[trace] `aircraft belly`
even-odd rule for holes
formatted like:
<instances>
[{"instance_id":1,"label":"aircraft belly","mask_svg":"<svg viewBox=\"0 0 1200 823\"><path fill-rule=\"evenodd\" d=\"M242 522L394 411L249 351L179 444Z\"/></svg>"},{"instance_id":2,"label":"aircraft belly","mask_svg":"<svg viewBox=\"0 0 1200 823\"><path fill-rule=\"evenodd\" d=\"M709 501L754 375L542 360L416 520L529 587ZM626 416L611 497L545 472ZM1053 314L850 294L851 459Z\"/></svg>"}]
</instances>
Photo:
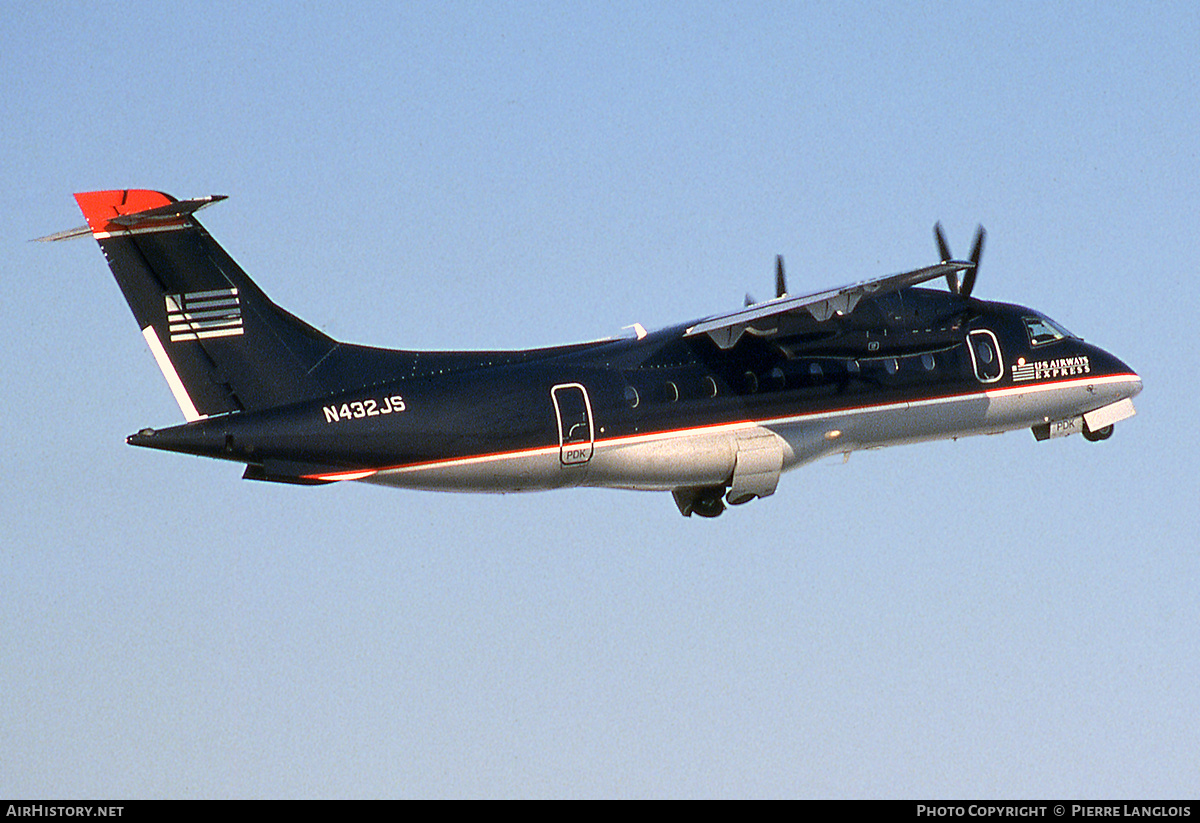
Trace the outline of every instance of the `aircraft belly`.
<instances>
[{"instance_id":1,"label":"aircraft belly","mask_svg":"<svg viewBox=\"0 0 1200 823\"><path fill-rule=\"evenodd\" d=\"M505 493L509 492L535 491L582 485L588 474L588 465L563 465L560 459L558 446L510 454L490 455L380 470L362 482L419 490Z\"/></svg>"},{"instance_id":2,"label":"aircraft belly","mask_svg":"<svg viewBox=\"0 0 1200 823\"><path fill-rule=\"evenodd\" d=\"M733 473L735 448L733 431L727 429L719 432L669 433L623 439L598 444L590 465L587 485L642 490L670 490L684 486L705 486L725 483Z\"/></svg>"},{"instance_id":3,"label":"aircraft belly","mask_svg":"<svg viewBox=\"0 0 1200 823\"><path fill-rule=\"evenodd\" d=\"M871 414L851 427L850 431L862 448L918 443L932 440L998 433L1029 427L1042 421L1048 410L1062 406L1047 396L1038 400L1023 396L983 395L915 401L904 406Z\"/></svg>"},{"instance_id":4,"label":"aircraft belly","mask_svg":"<svg viewBox=\"0 0 1200 823\"><path fill-rule=\"evenodd\" d=\"M1098 378L1091 381L1077 381L991 390L984 393L954 397L926 399L860 412L824 421L831 429L842 431L838 441L844 445L836 451L850 451L844 446L853 443L852 448L869 448L964 436L1001 433L1080 415L1115 402L1129 395L1129 381L1111 378Z\"/></svg>"},{"instance_id":5,"label":"aircraft belly","mask_svg":"<svg viewBox=\"0 0 1200 823\"><path fill-rule=\"evenodd\" d=\"M766 424L784 439L788 447L784 453L784 470L792 469L830 454L976 433L987 428L988 399L983 394L963 397L940 399L933 401L902 402L864 409L840 410L795 421L774 422Z\"/></svg>"},{"instance_id":6,"label":"aircraft belly","mask_svg":"<svg viewBox=\"0 0 1200 823\"><path fill-rule=\"evenodd\" d=\"M483 492L533 491L576 486L588 486L648 490L670 490L683 485L713 485L726 482L733 472L735 451L734 434L730 429L718 432L666 433L596 442L592 458L586 463L565 465L561 462L559 446L515 454L487 456L380 470L362 482L412 489Z\"/></svg>"},{"instance_id":7,"label":"aircraft belly","mask_svg":"<svg viewBox=\"0 0 1200 823\"><path fill-rule=\"evenodd\" d=\"M998 390L990 394L989 422L997 428L991 430L1009 430L1078 416L1126 399L1136 392L1135 385L1140 388L1140 380L1115 375L1090 379L1043 384L1027 387Z\"/></svg>"},{"instance_id":8,"label":"aircraft belly","mask_svg":"<svg viewBox=\"0 0 1200 823\"><path fill-rule=\"evenodd\" d=\"M782 439L782 471L794 468L833 453L938 439L1008 431L1080 414L1116 401L1128 394L1128 387L1118 381L1099 379L994 390L967 395L900 402L871 408L843 410L796 419L773 420L689 431L659 433L597 441L590 461L564 466L557 446L386 469L366 478L365 482L415 489L496 492L530 491L577 486L591 486L664 491L685 486L715 485L728 482L737 464L739 430L772 431Z\"/></svg>"}]
</instances>

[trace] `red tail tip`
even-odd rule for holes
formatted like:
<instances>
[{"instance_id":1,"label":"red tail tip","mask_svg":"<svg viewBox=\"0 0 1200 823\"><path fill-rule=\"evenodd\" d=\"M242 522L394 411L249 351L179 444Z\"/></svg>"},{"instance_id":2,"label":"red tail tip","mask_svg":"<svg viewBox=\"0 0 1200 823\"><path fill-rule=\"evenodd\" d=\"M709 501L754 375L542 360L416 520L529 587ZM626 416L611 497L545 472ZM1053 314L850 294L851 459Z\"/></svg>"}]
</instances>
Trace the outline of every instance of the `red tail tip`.
<instances>
[{"instance_id":1,"label":"red tail tip","mask_svg":"<svg viewBox=\"0 0 1200 823\"><path fill-rule=\"evenodd\" d=\"M175 202L175 198L161 192L146 190L113 190L95 192L75 193L75 198L85 217L90 229L95 233L124 230L124 227L117 224L110 224L110 219L124 215L136 213L163 206Z\"/></svg>"}]
</instances>

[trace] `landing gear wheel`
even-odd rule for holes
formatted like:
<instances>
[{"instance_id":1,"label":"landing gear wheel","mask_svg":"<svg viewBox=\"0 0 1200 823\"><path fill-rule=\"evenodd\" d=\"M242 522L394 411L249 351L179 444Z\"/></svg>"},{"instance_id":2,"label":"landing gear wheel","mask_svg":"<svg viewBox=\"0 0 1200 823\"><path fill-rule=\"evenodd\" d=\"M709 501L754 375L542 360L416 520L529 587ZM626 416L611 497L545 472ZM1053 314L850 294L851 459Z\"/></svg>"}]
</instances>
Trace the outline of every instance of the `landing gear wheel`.
<instances>
[{"instance_id":1,"label":"landing gear wheel","mask_svg":"<svg viewBox=\"0 0 1200 823\"><path fill-rule=\"evenodd\" d=\"M725 486L714 486L712 487L694 487L677 489L672 492L676 503L681 513L686 517L690 517L693 513L702 517L711 518L716 517L724 511L725 505L722 499L725 492Z\"/></svg>"},{"instance_id":2,"label":"landing gear wheel","mask_svg":"<svg viewBox=\"0 0 1200 823\"><path fill-rule=\"evenodd\" d=\"M1113 425L1109 425L1096 431L1084 430L1083 434L1086 440L1090 442L1097 442L1106 440L1112 436L1113 432Z\"/></svg>"},{"instance_id":3,"label":"landing gear wheel","mask_svg":"<svg viewBox=\"0 0 1200 823\"><path fill-rule=\"evenodd\" d=\"M692 510L697 515L708 518L713 518L718 516L724 511L725 506L720 496L713 497L703 496L696 500Z\"/></svg>"}]
</instances>

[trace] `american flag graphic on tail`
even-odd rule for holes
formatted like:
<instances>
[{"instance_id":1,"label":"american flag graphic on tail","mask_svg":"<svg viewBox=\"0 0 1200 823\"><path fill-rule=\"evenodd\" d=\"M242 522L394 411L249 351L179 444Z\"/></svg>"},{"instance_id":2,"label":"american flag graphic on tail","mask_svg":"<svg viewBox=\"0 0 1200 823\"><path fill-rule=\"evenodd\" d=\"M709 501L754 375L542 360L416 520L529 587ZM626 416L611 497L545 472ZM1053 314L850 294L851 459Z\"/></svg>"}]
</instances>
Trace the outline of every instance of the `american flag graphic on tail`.
<instances>
[{"instance_id":1,"label":"american flag graphic on tail","mask_svg":"<svg viewBox=\"0 0 1200 823\"><path fill-rule=\"evenodd\" d=\"M166 295L165 300L171 342L175 342L243 335L243 326L237 288L197 292Z\"/></svg>"}]
</instances>

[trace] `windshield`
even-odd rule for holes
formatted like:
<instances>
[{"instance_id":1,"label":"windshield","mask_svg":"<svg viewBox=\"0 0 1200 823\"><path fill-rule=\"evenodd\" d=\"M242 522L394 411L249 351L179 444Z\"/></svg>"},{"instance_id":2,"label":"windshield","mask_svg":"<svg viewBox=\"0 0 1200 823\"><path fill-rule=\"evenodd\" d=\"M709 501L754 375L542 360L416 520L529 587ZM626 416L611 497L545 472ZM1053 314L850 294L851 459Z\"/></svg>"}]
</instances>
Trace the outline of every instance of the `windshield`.
<instances>
[{"instance_id":1,"label":"windshield","mask_svg":"<svg viewBox=\"0 0 1200 823\"><path fill-rule=\"evenodd\" d=\"M1033 347L1055 342L1062 339L1076 337L1071 333L1045 316L1027 316L1022 318L1031 344Z\"/></svg>"}]
</instances>

